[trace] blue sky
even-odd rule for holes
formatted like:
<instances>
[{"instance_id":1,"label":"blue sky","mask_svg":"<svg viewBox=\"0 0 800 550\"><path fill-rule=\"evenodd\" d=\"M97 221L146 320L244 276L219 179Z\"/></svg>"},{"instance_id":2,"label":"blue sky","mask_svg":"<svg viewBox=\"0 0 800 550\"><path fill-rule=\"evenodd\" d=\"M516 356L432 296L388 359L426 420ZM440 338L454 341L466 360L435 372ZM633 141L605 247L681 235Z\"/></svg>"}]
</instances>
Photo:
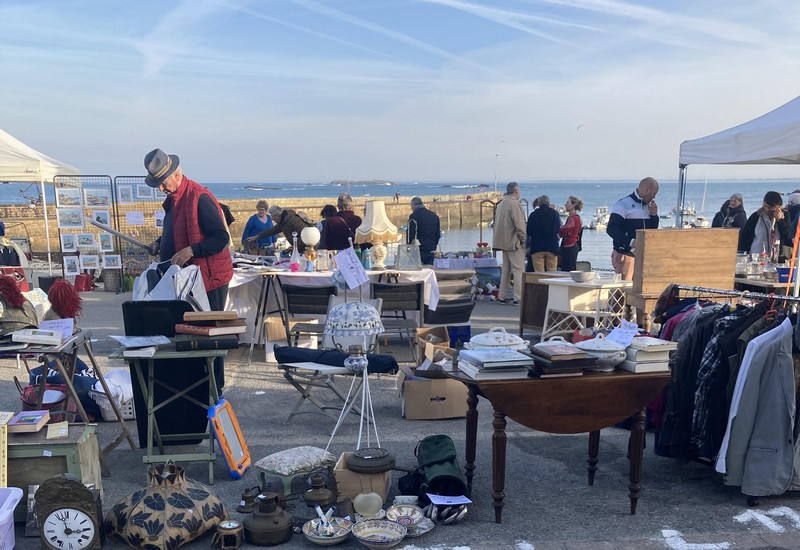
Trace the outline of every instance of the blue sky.
<instances>
[{"instance_id":1,"label":"blue sky","mask_svg":"<svg viewBox=\"0 0 800 550\"><path fill-rule=\"evenodd\" d=\"M143 154L156 146L181 157L186 174L205 182L293 182L380 178L401 181L470 181L519 180L676 178L679 143L747 121L800 95L800 2L749 0L664 0L656 2L601 0L188 0L184 1L66 0L4 0L0 5L0 127L40 151L92 174L141 175ZM689 177L799 177L797 167L691 167Z\"/></svg>"}]
</instances>

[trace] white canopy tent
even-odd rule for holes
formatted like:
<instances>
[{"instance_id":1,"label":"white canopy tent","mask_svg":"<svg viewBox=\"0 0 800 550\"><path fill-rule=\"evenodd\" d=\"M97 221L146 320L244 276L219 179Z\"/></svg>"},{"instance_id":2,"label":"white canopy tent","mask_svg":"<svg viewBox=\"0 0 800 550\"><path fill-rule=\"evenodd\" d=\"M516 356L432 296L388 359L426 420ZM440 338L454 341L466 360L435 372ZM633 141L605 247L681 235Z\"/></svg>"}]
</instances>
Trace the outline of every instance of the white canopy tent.
<instances>
[{"instance_id":1,"label":"white canopy tent","mask_svg":"<svg viewBox=\"0 0 800 550\"><path fill-rule=\"evenodd\" d=\"M678 188L678 228L682 225L681 213L685 202L686 167L691 164L800 164L800 96L764 115L734 127L697 139L684 141L680 146Z\"/></svg>"},{"instance_id":2,"label":"white canopy tent","mask_svg":"<svg viewBox=\"0 0 800 550\"><path fill-rule=\"evenodd\" d=\"M47 215L47 207L45 190L44 186L45 182L52 183L55 175L79 176L79 171L75 168L45 155L20 141L4 131L0 129L0 182L40 182L42 196L47 245L48 264L51 264L51 253L49 227ZM79 185L79 179L74 182ZM53 269L49 268L51 275Z\"/></svg>"}]
</instances>

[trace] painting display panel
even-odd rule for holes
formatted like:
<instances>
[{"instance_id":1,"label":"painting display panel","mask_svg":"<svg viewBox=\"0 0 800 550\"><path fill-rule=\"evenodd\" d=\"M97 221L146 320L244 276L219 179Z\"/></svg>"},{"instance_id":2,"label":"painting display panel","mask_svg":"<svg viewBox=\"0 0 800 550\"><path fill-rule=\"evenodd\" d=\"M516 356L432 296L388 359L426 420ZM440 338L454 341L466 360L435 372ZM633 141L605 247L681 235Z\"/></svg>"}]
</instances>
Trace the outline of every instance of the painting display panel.
<instances>
[{"instance_id":1,"label":"painting display panel","mask_svg":"<svg viewBox=\"0 0 800 550\"><path fill-rule=\"evenodd\" d=\"M58 227L61 229L68 229L83 228L84 223L82 209L78 208L59 208L57 211L57 215Z\"/></svg>"},{"instance_id":2,"label":"painting display panel","mask_svg":"<svg viewBox=\"0 0 800 550\"><path fill-rule=\"evenodd\" d=\"M56 207L69 207L82 206L81 195L81 188L58 188L56 191Z\"/></svg>"},{"instance_id":3,"label":"painting display panel","mask_svg":"<svg viewBox=\"0 0 800 550\"><path fill-rule=\"evenodd\" d=\"M102 260L102 269L121 269L121 255L103 255Z\"/></svg>"},{"instance_id":4,"label":"painting display panel","mask_svg":"<svg viewBox=\"0 0 800 550\"><path fill-rule=\"evenodd\" d=\"M70 233L65 233L60 235L61 248L62 252L77 252L77 245L76 234Z\"/></svg>"},{"instance_id":5,"label":"painting display panel","mask_svg":"<svg viewBox=\"0 0 800 550\"><path fill-rule=\"evenodd\" d=\"M98 255L80 255L80 265L81 269L100 269L100 264Z\"/></svg>"},{"instance_id":6,"label":"painting display panel","mask_svg":"<svg viewBox=\"0 0 800 550\"><path fill-rule=\"evenodd\" d=\"M101 207L99 206L107 207L111 205L110 194L110 190L105 188L84 188L84 193L85 205L88 207Z\"/></svg>"},{"instance_id":7,"label":"painting display panel","mask_svg":"<svg viewBox=\"0 0 800 550\"><path fill-rule=\"evenodd\" d=\"M63 259L65 275L68 276L74 276L80 274L80 269L79 260L77 256L64 256Z\"/></svg>"},{"instance_id":8,"label":"painting display panel","mask_svg":"<svg viewBox=\"0 0 800 550\"><path fill-rule=\"evenodd\" d=\"M114 250L113 245L113 239L111 234L105 233L100 233L99 238L100 250L104 252L110 252Z\"/></svg>"},{"instance_id":9,"label":"painting display panel","mask_svg":"<svg viewBox=\"0 0 800 550\"><path fill-rule=\"evenodd\" d=\"M97 246L94 233L79 233L76 235L77 241L77 246L80 248L92 248Z\"/></svg>"},{"instance_id":10,"label":"painting display panel","mask_svg":"<svg viewBox=\"0 0 800 550\"><path fill-rule=\"evenodd\" d=\"M110 214L108 210L94 210L92 213L92 218L97 222L110 227Z\"/></svg>"},{"instance_id":11,"label":"painting display panel","mask_svg":"<svg viewBox=\"0 0 800 550\"><path fill-rule=\"evenodd\" d=\"M154 189L145 184L136 184L136 200L152 200L154 197L153 190Z\"/></svg>"},{"instance_id":12,"label":"painting display panel","mask_svg":"<svg viewBox=\"0 0 800 550\"><path fill-rule=\"evenodd\" d=\"M133 189L131 185L121 185L117 187L117 196L119 204L132 204L134 200L133 197Z\"/></svg>"}]
</instances>

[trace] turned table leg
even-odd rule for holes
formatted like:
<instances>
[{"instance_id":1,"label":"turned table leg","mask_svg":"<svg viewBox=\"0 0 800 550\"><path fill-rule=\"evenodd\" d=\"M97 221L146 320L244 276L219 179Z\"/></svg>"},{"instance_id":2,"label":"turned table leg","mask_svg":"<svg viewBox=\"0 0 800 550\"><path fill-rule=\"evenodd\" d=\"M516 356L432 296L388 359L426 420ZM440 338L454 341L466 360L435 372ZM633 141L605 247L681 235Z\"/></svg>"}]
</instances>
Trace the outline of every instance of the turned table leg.
<instances>
[{"instance_id":1,"label":"turned table leg","mask_svg":"<svg viewBox=\"0 0 800 550\"><path fill-rule=\"evenodd\" d=\"M645 435L644 425L645 417L645 410L643 407L633 418L633 422L629 442L629 449L630 477L629 492L631 515L636 514L637 503L640 496L644 445Z\"/></svg>"},{"instance_id":2,"label":"turned table leg","mask_svg":"<svg viewBox=\"0 0 800 550\"><path fill-rule=\"evenodd\" d=\"M588 459L587 461L588 483L591 487L593 485L596 471L597 471L597 467L599 450L600 432L598 429L589 433Z\"/></svg>"},{"instance_id":3,"label":"turned table leg","mask_svg":"<svg viewBox=\"0 0 800 550\"><path fill-rule=\"evenodd\" d=\"M468 390L467 403L468 407L466 415L466 434L465 473L467 484L467 492L471 493L472 484L475 466L478 418L477 403L478 405L477 388L473 385L468 385Z\"/></svg>"},{"instance_id":4,"label":"turned table leg","mask_svg":"<svg viewBox=\"0 0 800 550\"><path fill-rule=\"evenodd\" d=\"M506 456L506 432L505 434L506 420L504 414L495 409L493 424L494 432L492 438L493 455L492 460L493 502L495 510L495 523L502 523L502 509L504 505L504 483Z\"/></svg>"}]
</instances>

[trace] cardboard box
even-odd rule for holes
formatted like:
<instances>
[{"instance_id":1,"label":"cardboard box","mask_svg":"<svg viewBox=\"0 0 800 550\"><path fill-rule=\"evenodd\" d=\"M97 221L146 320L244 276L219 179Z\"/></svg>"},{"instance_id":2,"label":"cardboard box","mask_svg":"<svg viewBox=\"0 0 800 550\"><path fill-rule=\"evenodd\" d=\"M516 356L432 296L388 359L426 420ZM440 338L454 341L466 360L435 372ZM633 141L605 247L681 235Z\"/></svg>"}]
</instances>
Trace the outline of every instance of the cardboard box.
<instances>
[{"instance_id":1,"label":"cardboard box","mask_svg":"<svg viewBox=\"0 0 800 550\"><path fill-rule=\"evenodd\" d=\"M420 328L417 329L417 366L421 365L425 358L432 359L437 349L447 350L450 349L450 336L447 327L439 326L440 327ZM439 343L432 343L425 339L429 336L439 339Z\"/></svg>"},{"instance_id":2,"label":"cardboard box","mask_svg":"<svg viewBox=\"0 0 800 550\"><path fill-rule=\"evenodd\" d=\"M421 378L415 374L415 370L402 365L398 374L398 385L400 389L401 409L401 415L408 420L442 419L449 418L461 418L466 416L467 408L467 386L460 382L452 379L437 379Z\"/></svg>"},{"instance_id":3,"label":"cardboard box","mask_svg":"<svg viewBox=\"0 0 800 550\"><path fill-rule=\"evenodd\" d=\"M345 498L354 499L358 494L374 492L380 495L385 502L391 487L392 481L391 470L377 474L363 474L350 471L347 467L346 462L348 456L353 454L345 451L339 458L334 468L334 477L336 481L339 501Z\"/></svg>"}]
</instances>

